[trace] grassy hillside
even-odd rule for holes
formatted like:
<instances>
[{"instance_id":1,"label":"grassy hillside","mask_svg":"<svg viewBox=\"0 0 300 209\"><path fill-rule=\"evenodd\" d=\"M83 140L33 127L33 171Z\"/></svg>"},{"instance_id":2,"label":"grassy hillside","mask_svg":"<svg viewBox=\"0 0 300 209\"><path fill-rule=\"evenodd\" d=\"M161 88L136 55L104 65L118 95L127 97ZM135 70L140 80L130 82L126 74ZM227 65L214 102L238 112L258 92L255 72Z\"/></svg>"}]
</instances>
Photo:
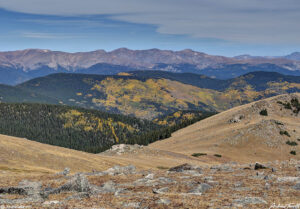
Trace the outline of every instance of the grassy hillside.
<instances>
[{"instance_id":1,"label":"grassy hillside","mask_svg":"<svg viewBox=\"0 0 300 209\"><path fill-rule=\"evenodd\" d=\"M211 158L219 159L220 162L225 161L248 162L282 160L287 160L291 158L300 160L300 133L300 123L299 119L300 103L300 93L294 94L286 94L273 97L248 104L233 108L191 125L172 134L172 137L162 141L158 141L150 145L151 148L178 153L204 160ZM222 156L216 158L215 154Z\"/></svg>"},{"instance_id":2,"label":"grassy hillside","mask_svg":"<svg viewBox=\"0 0 300 209\"><path fill-rule=\"evenodd\" d=\"M128 165L129 163L122 159L115 159L111 157L100 156L95 154L88 153L69 149L40 143L22 138L0 135L0 158L2 159L0 162L1 177L6 176L12 177L16 174L27 175L32 175L35 173L55 173L61 171L66 167L70 168L72 173L79 172L90 172L93 170L104 170L117 164L124 165Z\"/></svg>"},{"instance_id":3,"label":"grassy hillside","mask_svg":"<svg viewBox=\"0 0 300 209\"><path fill-rule=\"evenodd\" d=\"M55 105L33 104L10 104L0 103L0 133L2 134L26 138L40 142L53 145L91 152L98 152L107 148L116 143L125 143L133 137L137 137L143 133L159 128L159 126L149 121L141 120L135 118L119 115L115 115L103 112Z\"/></svg>"},{"instance_id":4,"label":"grassy hillside","mask_svg":"<svg viewBox=\"0 0 300 209\"><path fill-rule=\"evenodd\" d=\"M300 91L300 77L292 76L287 76L271 72L254 72L234 79L226 80L213 79L208 77L189 73L181 74L153 71L140 71L136 72L129 72L111 76L97 75L71 74L55 74L40 78L34 79L17 86L21 89L50 97L62 104L77 106L134 116L139 118L152 119L181 110L223 111L239 105L280 94L295 92Z\"/></svg>"}]
</instances>

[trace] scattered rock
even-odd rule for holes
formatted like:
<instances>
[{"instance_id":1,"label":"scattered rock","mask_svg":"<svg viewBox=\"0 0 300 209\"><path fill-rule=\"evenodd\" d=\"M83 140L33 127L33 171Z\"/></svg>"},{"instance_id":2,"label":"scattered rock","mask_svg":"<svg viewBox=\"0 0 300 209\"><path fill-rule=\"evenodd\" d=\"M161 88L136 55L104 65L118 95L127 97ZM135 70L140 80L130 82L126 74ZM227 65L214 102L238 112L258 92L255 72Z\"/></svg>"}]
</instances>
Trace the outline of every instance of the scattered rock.
<instances>
[{"instance_id":1,"label":"scattered rock","mask_svg":"<svg viewBox=\"0 0 300 209\"><path fill-rule=\"evenodd\" d=\"M293 182L300 181L300 177L278 177L277 180L279 182Z\"/></svg>"},{"instance_id":2,"label":"scattered rock","mask_svg":"<svg viewBox=\"0 0 300 209\"><path fill-rule=\"evenodd\" d=\"M165 188L155 189L152 190L154 194L163 194L169 191L169 188L167 187L163 187Z\"/></svg>"},{"instance_id":3,"label":"scattered rock","mask_svg":"<svg viewBox=\"0 0 300 209\"><path fill-rule=\"evenodd\" d=\"M123 144L116 144L118 145L113 145L110 149L104 152L103 154L116 155L114 154L119 155L120 155L128 153L135 153L144 148L142 145L136 145L138 144L133 145Z\"/></svg>"},{"instance_id":4,"label":"scattered rock","mask_svg":"<svg viewBox=\"0 0 300 209\"><path fill-rule=\"evenodd\" d=\"M171 204L171 201L167 199L160 199L155 202L158 204L162 204L167 205Z\"/></svg>"},{"instance_id":5,"label":"scattered rock","mask_svg":"<svg viewBox=\"0 0 300 209\"><path fill-rule=\"evenodd\" d=\"M106 171L104 172L107 173L109 175L116 175L123 174L127 175L130 174L134 174L136 171L136 167L132 165L128 165L130 166L123 166L125 167L118 166L114 166L114 167L109 169Z\"/></svg>"},{"instance_id":6,"label":"scattered rock","mask_svg":"<svg viewBox=\"0 0 300 209\"><path fill-rule=\"evenodd\" d=\"M14 204L30 202L43 202L44 200L44 192L43 194L41 183L37 182L33 182L26 180L22 180L17 187L14 187L0 188L0 194L14 194L23 195L27 196L25 198L17 199L0 199L0 204Z\"/></svg>"},{"instance_id":7,"label":"scattered rock","mask_svg":"<svg viewBox=\"0 0 300 209\"><path fill-rule=\"evenodd\" d=\"M70 172L70 168L66 168L61 172L55 174L58 175L62 175L67 176Z\"/></svg>"},{"instance_id":8,"label":"scattered rock","mask_svg":"<svg viewBox=\"0 0 300 209\"><path fill-rule=\"evenodd\" d=\"M180 166L173 167L168 170L171 172L181 172L189 170L193 170L193 166L189 164L185 163L187 164L178 165Z\"/></svg>"},{"instance_id":9,"label":"scattered rock","mask_svg":"<svg viewBox=\"0 0 300 209\"><path fill-rule=\"evenodd\" d=\"M209 168L212 170L220 171L233 172L234 171L232 167L230 165L224 164L222 165L214 165Z\"/></svg>"},{"instance_id":10,"label":"scattered rock","mask_svg":"<svg viewBox=\"0 0 300 209\"><path fill-rule=\"evenodd\" d=\"M234 187L243 187L244 185L244 183L240 181L235 183L234 182Z\"/></svg>"},{"instance_id":11,"label":"scattered rock","mask_svg":"<svg viewBox=\"0 0 300 209\"><path fill-rule=\"evenodd\" d=\"M233 201L239 204L245 205L256 204L267 204L267 202L263 199L259 197L244 197L246 198L238 199L237 199Z\"/></svg>"},{"instance_id":12,"label":"scattered rock","mask_svg":"<svg viewBox=\"0 0 300 209\"><path fill-rule=\"evenodd\" d=\"M115 193L116 191L116 186L115 188L116 184L112 181L109 181L105 183L101 186L101 189L100 189L102 193Z\"/></svg>"},{"instance_id":13,"label":"scattered rock","mask_svg":"<svg viewBox=\"0 0 300 209\"><path fill-rule=\"evenodd\" d=\"M46 201L42 204L44 205L48 205L46 206L52 205L56 205L62 203L59 201L54 201L56 200L52 201Z\"/></svg>"},{"instance_id":14,"label":"scattered rock","mask_svg":"<svg viewBox=\"0 0 300 209\"><path fill-rule=\"evenodd\" d=\"M237 123L242 122L240 121L246 117L243 115L236 115L235 117L229 120L229 123Z\"/></svg>"},{"instance_id":15,"label":"scattered rock","mask_svg":"<svg viewBox=\"0 0 300 209\"><path fill-rule=\"evenodd\" d=\"M126 208L140 208L140 203L134 202L130 202L132 203L127 203L123 204L123 207Z\"/></svg>"},{"instance_id":16,"label":"scattered rock","mask_svg":"<svg viewBox=\"0 0 300 209\"><path fill-rule=\"evenodd\" d=\"M46 193L47 197L50 194L57 194L63 192L75 191L76 192L90 192L91 188L91 186L88 181L85 175L79 173L79 174L74 175L67 183L58 188L53 189L47 192Z\"/></svg>"},{"instance_id":17,"label":"scattered rock","mask_svg":"<svg viewBox=\"0 0 300 209\"><path fill-rule=\"evenodd\" d=\"M81 193L77 193L66 198L65 200L69 201L68 200L76 199L80 199L89 198L90 196L91 195L87 192L79 192Z\"/></svg>"},{"instance_id":18,"label":"scattered rock","mask_svg":"<svg viewBox=\"0 0 300 209\"><path fill-rule=\"evenodd\" d=\"M149 174L144 178L149 179L154 179L154 174L152 173L150 174Z\"/></svg>"}]
</instances>

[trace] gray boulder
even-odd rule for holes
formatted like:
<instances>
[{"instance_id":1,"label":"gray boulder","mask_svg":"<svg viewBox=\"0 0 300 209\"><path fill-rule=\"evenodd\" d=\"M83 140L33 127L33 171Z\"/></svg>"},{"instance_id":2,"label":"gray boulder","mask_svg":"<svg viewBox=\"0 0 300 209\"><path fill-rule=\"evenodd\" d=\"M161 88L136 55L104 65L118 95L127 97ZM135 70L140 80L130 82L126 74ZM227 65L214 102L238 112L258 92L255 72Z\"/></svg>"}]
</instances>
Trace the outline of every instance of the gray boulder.
<instances>
[{"instance_id":1,"label":"gray boulder","mask_svg":"<svg viewBox=\"0 0 300 209\"><path fill-rule=\"evenodd\" d=\"M196 166L193 166L189 164L186 163L184 164L170 168L169 171L172 172L179 172L190 171L195 170L199 172L201 172L201 168Z\"/></svg>"},{"instance_id":2,"label":"gray boulder","mask_svg":"<svg viewBox=\"0 0 300 209\"><path fill-rule=\"evenodd\" d=\"M169 188L168 187L164 187L159 189L154 189L152 190L154 194L163 194L169 191Z\"/></svg>"},{"instance_id":3,"label":"gray boulder","mask_svg":"<svg viewBox=\"0 0 300 209\"><path fill-rule=\"evenodd\" d=\"M14 200L8 199L0 199L0 204L17 204L29 202L42 202L44 199L44 192L43 194L41 183L37 182L33 182L25 180L24 180L16 187L8 187L0 188L0 194L13 194L24 195L25 197L26 198L16 199L12 199Z\"/></svg>"},{"instance_id":4,"label":"gray boulder","mask_svg":"<svg viewBox=\"0 0 300 209\"><path fill-rule=\"evenodd\" d=\"M115 175L126 174L124 175L132 174L136 173L136 167L132 165L128 165L130 166L125 166L123 167L119 166L115 166L105 171L108 175Z\"/></svg>"},{"instance_id":5,"label":"gray boulder","mask_svg":"<svg viewBox=\"0 0 300 209\"><path fill-rule=\"evenodd\" d=\"M205 183L202 183L198 185L187 193L197 194L201 194L212 188L213 187Z\"/></svg>"},{"instance_id":6,"label":"gray boulder","mask_svg":"<svg viewBox=\"0 0 300 209\"><path fill-rule=\"evenodd\" d=\"M58 193L71 191L76 192L90 192L91 188L91 186L88 181L85 175L80 173L75 175L67 182L67 183L58 188L53 189L46 192L45 191L46 195L53 194L58 194Z\"/></svg>"}]
</instances>

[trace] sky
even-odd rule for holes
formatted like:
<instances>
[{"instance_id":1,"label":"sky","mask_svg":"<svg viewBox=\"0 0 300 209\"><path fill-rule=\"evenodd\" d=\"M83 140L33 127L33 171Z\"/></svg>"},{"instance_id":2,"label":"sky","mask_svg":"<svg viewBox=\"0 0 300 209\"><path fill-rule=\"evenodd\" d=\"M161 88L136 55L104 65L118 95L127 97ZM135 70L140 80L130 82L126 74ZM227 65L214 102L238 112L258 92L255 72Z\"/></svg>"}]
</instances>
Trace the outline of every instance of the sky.
<instances>
[{"instance_id":1,"label":"sky","mask_svg":"<svg viewBox=\"0 0 300 209\"><path fill-rule=\"evenodd\" d=\"M233 56L243 54L274 56L284 55L300 50L300 0L294 0L83 0L0 0L0 51L9 51L30 48L37 48L71 52L88 51L103 49L109 51L123 47L134 49L147 49L154 48L176 50L190 49L216 55Z\"/></svg>"}]
</instances>

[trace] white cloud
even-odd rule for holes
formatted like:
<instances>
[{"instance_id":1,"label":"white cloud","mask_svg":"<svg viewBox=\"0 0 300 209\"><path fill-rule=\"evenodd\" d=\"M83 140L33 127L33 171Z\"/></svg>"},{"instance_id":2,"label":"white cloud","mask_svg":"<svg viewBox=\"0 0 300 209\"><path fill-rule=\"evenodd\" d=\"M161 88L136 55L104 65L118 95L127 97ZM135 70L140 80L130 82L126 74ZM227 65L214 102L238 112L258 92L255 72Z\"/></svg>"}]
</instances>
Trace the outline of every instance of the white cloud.
<instances>
[{"instance_id":1,"label":"white cloud","mask_svg":"<svg viewBox=\"0 0 300 209\"><path fill-rule=\"evenodd\" d=\"M158 33L173 34L180 34L187 35L198 38L213 38L246 43L300 43L300 1L298 0L83 0L0 0L0 7L9 10L20 12L35 14L55 15L66 16L91 15L106 14L113 19L127 22L156 25Z\"/></svg>"}]
</instances>

